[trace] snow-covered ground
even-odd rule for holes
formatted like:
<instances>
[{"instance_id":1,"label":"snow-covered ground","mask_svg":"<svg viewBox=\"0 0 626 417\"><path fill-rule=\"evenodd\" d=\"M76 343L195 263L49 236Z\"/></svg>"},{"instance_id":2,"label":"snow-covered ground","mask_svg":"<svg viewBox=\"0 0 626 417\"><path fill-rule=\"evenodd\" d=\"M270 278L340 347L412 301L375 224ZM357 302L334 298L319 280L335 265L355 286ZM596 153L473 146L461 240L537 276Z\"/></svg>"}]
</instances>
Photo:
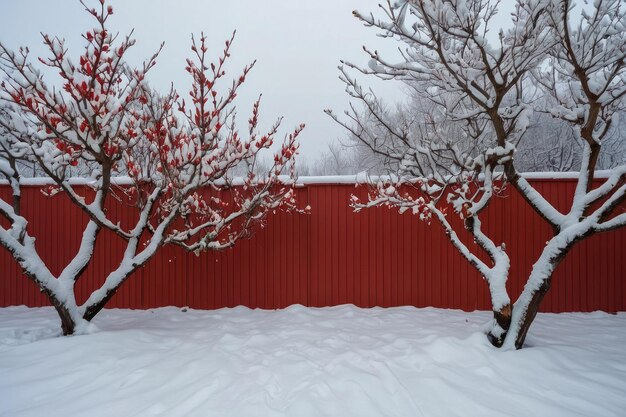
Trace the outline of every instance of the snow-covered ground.
<instances>
[{"instance_id":1,"label":"snow-covered ground","mask_svg":"<svg viewBox=\"0 0 626 417\"><path fill-rule=\"evenodd\" d=\"M540 314L528 338L528 347L518 352L504 352L491 348L481 330L490 313L416 308L362 309L351 306L317 309L296 306L280 311L251 310L244 308L202 311L167 308L146 311L106 310L94 321L100 331L80 337L55 337L58 325L53 309L16 307L0 309L0 416L82 416L204 416L234 417L281 416L412 416L626 416L626 314Z\"/></svg>"}]
</instances>

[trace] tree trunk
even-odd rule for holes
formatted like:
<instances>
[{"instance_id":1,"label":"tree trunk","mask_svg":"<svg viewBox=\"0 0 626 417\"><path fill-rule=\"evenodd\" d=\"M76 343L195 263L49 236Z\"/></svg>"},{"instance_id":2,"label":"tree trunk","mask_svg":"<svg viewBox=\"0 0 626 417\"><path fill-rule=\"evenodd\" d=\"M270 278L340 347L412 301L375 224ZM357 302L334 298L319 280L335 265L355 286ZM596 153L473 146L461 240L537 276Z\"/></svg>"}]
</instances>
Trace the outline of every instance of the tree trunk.
<instances>
[{"instance_id":1,"label":"tree trunk","mask_svg":"<svg viewBox=\"0 0 626 417\"><path fill-rule=\"evenodd\" d=\"M512 310L511 305L512 304L508 303L499 310L493 310L494 319L498 326L497 328L493 328L487 335L488 339L492 345L498 348L502 346L511 324L512 314Z\"/></svg>"},{"instance_id":2,"label":"tree trunk","mask_svg":"<svg viewBox=\"0 0 626 417\"><path fill-rule=\"evenodd\" d=\"M551 275L543 283L538 290L533 293L531 300L523 317L515 342L515 348L520 349L522 348L529 329L536 316L543 298L550 288L551 282Z\"/></svg>"},{"instance_id":3,"label":"tree trunk","mask_svg":"<svg viewBox=\"0 0 626 417\"><path fill-rule=\"evenodd\" d=\"M66 336L73 335L76 328L76 324L71 315L68 309L64 307L64 306L57 302L52 302L61 320L61 324L63 335Z\"/></svg>"},{"instance_id":4,"label":"tree trunk","mask_svg":"<svg viewBox=\"0 0 626 417\"><path fill-rule=\"evenodd\" d=\"M61 325L63 334L65 336L73 335L76 329L77 324L69 309L48 290L48 289L40 287L47 296L57 312L61 321Z\"/></svg>"},{"instance_id":5,"label":"tree trunk","mask_svg":"<svg viewBox=\"0 0 626 417\"><path fill-rule=\"evenodd\" d=\"M513 307L511 330L507 335L504 343L506 347L518 349L522 348L530 327L536 316L539 309L540 305L551 286L552 277L556 269L566 256L575 243L581 240L589 234L588 232L582 234L576 235L573 238L564 240L564 236L555 236L546 246L540 257L533 267L533 269L522 293Z\"/></svg>"}]
</instances>

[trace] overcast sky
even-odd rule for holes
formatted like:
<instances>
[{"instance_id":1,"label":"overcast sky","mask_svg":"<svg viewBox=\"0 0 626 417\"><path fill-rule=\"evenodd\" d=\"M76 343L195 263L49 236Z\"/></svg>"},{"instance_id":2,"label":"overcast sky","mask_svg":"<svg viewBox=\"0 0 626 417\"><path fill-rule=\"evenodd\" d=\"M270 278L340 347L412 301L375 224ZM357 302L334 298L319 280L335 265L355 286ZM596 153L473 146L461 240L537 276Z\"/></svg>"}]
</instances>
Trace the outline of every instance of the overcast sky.
<instances>
[{"instance_id":1,"label":"overcast sky","mask_svg":"<svg viewBox=\"0 0 626 417\"><path fill-rule=\"evenodd\" d=\"M256 58L257 64L240 93L238 99L240 118L247 120L252 101L263 92L262 117L264 126L269 126L279 116L284 116L283 132L303 121L307 126L301 140L301 155L312 161L331 142L343 136L345 132L322 112L326 108L342 111L349 101L337 76L340 58L364 65L369 61L360 47L365 44L382 52L393 53L398 44L378 38L374 29L364 27L352 16L351 11L357 9L362 12L378 9L379 0L225 0L221 1L181 0L139 0L127 1L113 0L114 14L111 23L113 29L125 34L133 28L137 44L129 57L132 63L137 63L157 49L160 42L165 41L165 47L149 79L154 88L166 90L172 81L182 97L188 90L189 80L184 69L184 59L190 55L190 34L204 31L210 41L211 51L218 55L224 42L236 28L237 35L228 69L233 78L242 66ZM93 26L93 22L77 0L0 0L0 39L10 47L29 46L35 57L43 54L40 31L66 38L72 56L76 56L81 49L80 34ZM389 101L401 101L403 97L400 87L392 82L372 82L377 92Z\"/></svg>"}]
</instances>

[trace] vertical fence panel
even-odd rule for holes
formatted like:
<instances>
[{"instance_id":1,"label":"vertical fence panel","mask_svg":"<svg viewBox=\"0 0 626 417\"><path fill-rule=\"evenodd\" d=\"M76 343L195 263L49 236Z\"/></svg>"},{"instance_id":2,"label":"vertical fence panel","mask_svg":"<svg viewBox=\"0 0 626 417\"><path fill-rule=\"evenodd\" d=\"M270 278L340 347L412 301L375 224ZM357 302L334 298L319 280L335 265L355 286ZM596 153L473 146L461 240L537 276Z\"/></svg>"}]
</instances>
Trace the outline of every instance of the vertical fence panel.
<instances>
[{"instance_id":1,"label":"vertical fence panel","mask_svg":"<svg viewBox=\"0 0 626 417\"><path fill-rule=\"evenodd\" d=\"M111 302L110 307L148 308L169 305L211 309L241 305L257 308L281 308L294 303L312 306L324 306L349 303L364 307L406 305L489 310L487 287L479 275L451 245L436 222L427 225L408 213L401 215L395 210L376 208L355 213L349 206L350 195L367 196L367 189L349 184L310 184L296 190L301 206L311 205L311 215L274 213L250 240L242 241L233 249L196 256L175 247L166 247L124 284ZM543 311L626 311L626 271L623 249L626 245L626 229L593 236L576 245L555 273L552 286L542 306ZM514 190L508 189L508 198L492 200L482 224L496 244L505 243L512 262L508 287L514 299L521 289L551 231ZM29 220L29 233L36 237L38 252L53 274L59 274L75 254L87 219L82 212L61 195L45 197L38 186L24 186L22 204L24 216ZM25 277L6 249L0 249L0 306L23 304L31 306L48 305L46 297ZM111 232L102 231L97 243L93 260L77 284L78 299L83 302L93 289L99 286L120 261L125 243ZM566 211L576 183L571 180L533 180L534 186L561 210ZM124 204L111 204L109 213L124 225L129 225L135 213ZM9 186L0 185L0 197L6 200L10 194ZM450 222L462 231L461 221L450 214ZM461 231L460 236L470 246L475 247L467 235ZM8 227L6 220L0 218L0 226Z\"/></svg>"}]
</instances>

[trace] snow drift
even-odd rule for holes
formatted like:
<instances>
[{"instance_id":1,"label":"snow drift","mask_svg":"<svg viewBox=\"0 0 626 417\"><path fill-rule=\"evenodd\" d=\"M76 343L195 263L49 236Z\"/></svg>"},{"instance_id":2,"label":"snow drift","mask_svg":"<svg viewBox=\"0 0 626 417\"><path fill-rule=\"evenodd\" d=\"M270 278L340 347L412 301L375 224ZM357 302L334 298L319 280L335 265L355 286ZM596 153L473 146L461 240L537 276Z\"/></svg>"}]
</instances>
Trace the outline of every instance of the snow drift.
<instances>
[{"instance_id":1,"label":"snow drift","mask_svg":"<svg viewBox=\"0 0 626 417\"><path fill-rule=\"evenodd\" d=\"M317 309L294 306L284 310L272 311L241 308L206 311L166 308L146 311L106 310L94 321L101 331L84 336L52 337L58 326L54 309L15 307L0 309L0 416L22 417L33 416L218 416L222 417L271 416L542 416L620 416L626 408L626 352L626 314L539 314L524 350L502 351L492 347L483 335L483 327L491 312L468 313L452 310L403 308L361 309L351 306Z\"/></svg>"}]
</instances>

